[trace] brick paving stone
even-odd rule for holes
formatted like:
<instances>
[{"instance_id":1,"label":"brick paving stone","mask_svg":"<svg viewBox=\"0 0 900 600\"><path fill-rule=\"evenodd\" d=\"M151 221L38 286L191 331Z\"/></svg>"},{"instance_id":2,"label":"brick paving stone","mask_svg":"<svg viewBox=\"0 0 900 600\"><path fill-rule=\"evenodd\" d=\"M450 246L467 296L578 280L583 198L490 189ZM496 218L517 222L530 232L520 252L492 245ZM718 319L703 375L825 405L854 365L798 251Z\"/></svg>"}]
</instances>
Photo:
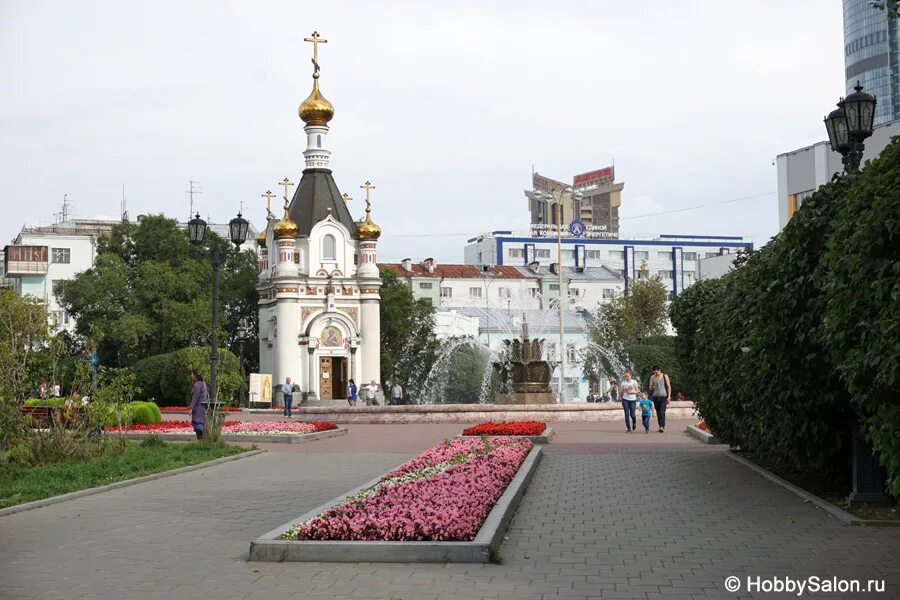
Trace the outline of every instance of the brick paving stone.
<instances>
[{"instance_id":1,"label":"brick paving stone","mask_svg":"<svg viewBox=\"0 0 900 600\"><path fill-rule=\"evenodd\" d=\"M319 598L386 598L405 600L449 598L642 598L646 599L773 598L774 594L728 594L724 589L725 576L833 576L887 579L888 592L878 597L900 597L900 529L849 527L721 454L721 449L699 443L680 433L685 423L673 423L665 435L624 434L617 423L553 423L556 434L500 550L503 564L410 564L248 563L249 540L364 482L456 432L463 425L352 425L348 436L299 445L275 445L263 455L0 518L0 599L176 599L203 596L220 599Z\"/></svg>"}]
</instances>

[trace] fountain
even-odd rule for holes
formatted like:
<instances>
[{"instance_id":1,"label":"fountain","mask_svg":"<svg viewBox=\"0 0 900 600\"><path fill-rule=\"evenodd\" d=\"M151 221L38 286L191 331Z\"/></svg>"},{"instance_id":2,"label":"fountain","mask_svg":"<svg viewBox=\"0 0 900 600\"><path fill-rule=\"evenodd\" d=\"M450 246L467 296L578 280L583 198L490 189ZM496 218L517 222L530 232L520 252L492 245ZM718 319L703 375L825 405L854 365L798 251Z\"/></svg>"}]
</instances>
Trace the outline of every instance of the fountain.
<instances>
[{"instance_id":1,"label":"fountain","mask_svg":"<svg viewBox=\"0 0 900 600\"><path fill-rule=\"evenodd\" d=\"M502 353L499 360L493 363L493 369L501 376L501 392L495 400L496 404L506 405L515 404L527 405L538 404L556 404L555 394L550 390L550 381L553 370L551 363L542 359L544 339L529 339L528 324L525 315L523 314L521 339L502 340L506 348Z\"/></svg>"}]
</instances>

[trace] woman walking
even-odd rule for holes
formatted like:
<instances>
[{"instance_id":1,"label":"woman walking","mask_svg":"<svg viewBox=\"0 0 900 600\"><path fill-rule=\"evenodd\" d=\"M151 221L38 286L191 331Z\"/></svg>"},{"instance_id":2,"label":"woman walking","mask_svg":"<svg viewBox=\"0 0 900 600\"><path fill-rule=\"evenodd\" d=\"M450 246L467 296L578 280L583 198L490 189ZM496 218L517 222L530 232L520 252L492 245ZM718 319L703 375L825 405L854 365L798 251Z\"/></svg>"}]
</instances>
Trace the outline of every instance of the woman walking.
<instances>
[{"instance_id":1,"label":"woman walking","mask_svg":"<svg viewBox=\"0 0 900 600\"><path fill-rule=\"evenodd\" d=\"M638 381L632 378L632 374L630 369L626 369L623 379L619 387L622 399L622 404L625 416L626 428L627 433L634 431L636 426L636 412L637 398L640 391L640 387Z\"/></svg>"},{"instance_id":2,"label":"woman walking","mask_svg":"<svg viewBox=\"0 0 900 600\"><path fill-rule=\"evenodd\" d=\"M654 367L653 372L650 378L649 387L656 412L659 427L658 432L664 433L666 422L665 418L666 408L671 400L671 386L669 377L661 371L660 367Z\"/></svg>"},{"instance_id":3,"label":"woman walking","mask_svg":"<svg viewBox=\"0 0 900 600\"><path fill-rule=\"evenodd\" d=\"M357 399L358 389L353 379L350 379L347 388L347 396L348 402L350 406L356 406Z\"/></svg>"},{"instance_id":4,"label":"woman walking","mask_svg":"<svg viewBox=\"0 0 900 600\"><path fill-rule=\"evenodd\" d=\"M198 440L202 439L205 423L205 410L204 403L208 397L207 390L203 377L197 369L192 369L193 386L191 403L189 407L191 414L191 423Z\"/></svg>"}]
</instances>

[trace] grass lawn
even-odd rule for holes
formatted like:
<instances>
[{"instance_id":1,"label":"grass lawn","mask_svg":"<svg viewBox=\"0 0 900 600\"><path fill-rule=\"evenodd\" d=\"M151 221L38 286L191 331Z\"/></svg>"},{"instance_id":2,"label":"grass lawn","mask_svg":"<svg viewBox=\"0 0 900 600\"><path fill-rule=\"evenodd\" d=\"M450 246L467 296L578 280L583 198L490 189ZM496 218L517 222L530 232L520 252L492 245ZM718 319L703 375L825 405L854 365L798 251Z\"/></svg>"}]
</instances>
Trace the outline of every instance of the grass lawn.
<instances>
[{"instance_id":1,"label":"grass lawn","mask_svg":"<svg viewBox=\"0 0 900 600\"><path fill-rule=\"evenodd\" d=\"M6 507L88 488L199 463L247 451L247 449L235 446L192 443L171 444L154 440L149 443L130 442L121 454L111 454L89 460L24 468L0 473L0 508Z\"/></svg>"}]
</instances>

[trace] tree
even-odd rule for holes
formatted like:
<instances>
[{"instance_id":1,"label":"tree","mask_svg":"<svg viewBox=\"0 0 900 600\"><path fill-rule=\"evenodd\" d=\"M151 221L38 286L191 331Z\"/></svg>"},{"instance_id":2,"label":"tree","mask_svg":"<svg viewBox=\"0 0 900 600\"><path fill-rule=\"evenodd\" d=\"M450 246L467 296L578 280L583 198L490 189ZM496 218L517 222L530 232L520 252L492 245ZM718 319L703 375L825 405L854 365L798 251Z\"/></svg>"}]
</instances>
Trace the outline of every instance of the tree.
<instances>
[{"instance_id":1,"label":"tree","mask_svg":"<svg viewBox=\"0 0 900 600\"><path fill-rule=\"evenodd\" d=\"M257 273L256 257L252 251L237 252L231 244L208 230L205 245L194 248L175 221L160 215L144 217L137 225L125 222L114 226L110 234L102 237L98 244L98 253L94 267L57 286L57 296L61 305L77 319L76 331L81 337L96 340L101 364L119 367L129 366L145 357L174 351L180 348L207 344L210 336L212 267L209 258L212 247L218 246L223 263L220 273L220 339L246 361L245 368L256 371L258 360L258 344L247 342L256 339L258 315L255 289Z\"/></svg>"},{"instance_id":2,"label":"tree","mask_svg":"<svg viewBox=\"0 0 900 600\"><path fill-rule=\"evenodd\" d=\"M381 372L382 382L398 381L412 394L417 387L409 384L418 380L423 380L433 365L438 345L433 333L435 308L426 300L415 300L410 286L389 269L383 269L380 273L382 280L380 311L381 337Z\"/></svg>"},{"instance_id":3,"label":"tree","mask_svg":"<svg viewBox=\"0 0 900 600\"><path fill-rule=\"evenodd\" d=\"M21 297L12 289L0 289L0 397L10 399L24 399L37 382L29 381L29 364L35 355L48 341L47 315L45 306L34 297Z\"/></svg>"},{"instance_id":4,"label":"tree","mask_svg":"<svg viewBox=\"0 0 900 600\"><path fill-rule=\"evenodd\" d=\"M643 337L664 335L667 318L666 302L667 296L666 288L659 277L647 278L645 276L632 282L626 293L608 302L600 304L597 310L596 317L589 327L589 333L592 344L581 353L586 373L596 378L606 374L620 376L622 371L630 365L631 361L627 345L639 342Z\"/></svg>"}]
</instances>

